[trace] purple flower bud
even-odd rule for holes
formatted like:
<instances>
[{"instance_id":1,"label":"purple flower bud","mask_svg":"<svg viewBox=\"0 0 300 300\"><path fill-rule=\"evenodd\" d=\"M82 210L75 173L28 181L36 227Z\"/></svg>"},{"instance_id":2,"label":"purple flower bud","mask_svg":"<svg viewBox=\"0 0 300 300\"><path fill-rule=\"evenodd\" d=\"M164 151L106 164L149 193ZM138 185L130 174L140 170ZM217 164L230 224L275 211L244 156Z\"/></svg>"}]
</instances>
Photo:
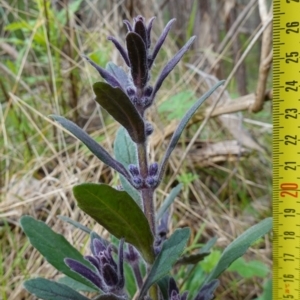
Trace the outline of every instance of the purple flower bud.
<instances>
[{"instance_id":1,"label":"purple flower bud","mask_svg":"<svg viewBox=\"0 0 300 300\"><path fill-rule=\"evenodd\" d=\"M147 187L152 188L156 186L157 184L157 180L156 176L148 176L145 181L145 182L147 186Z\"/></svg>"},{"instance_id":2,"label":"purple flower bud","mask_svg":"<svg viewBox=\"0 0 300 300\"><path fill-rule=\"evenodd\" d=\"M150 107L153 102L153 99L149 97L142 97L141 101L142 105L144 108L145 109L149 107Z\"/></svg>"},{"instance_id":3,"label":"purple flower bud","mask_svg":"<svg viewBox=\"0 0 300 300\"><path fill-rule=\"evenodd\" d=\"M139 169L136 165L130 164L128 167L128 169L132 176L139 176L140 174Z\"/></svg>"},{"instance_id":4,"label":"purple flower bud","mask_svg":"<svg viewBox=\"0 0 300 300\"><path fill-rule=\"evenodd\" d=\"M156 176L158 171L158 165L155 161L155 163L150 164L148 173L150 177L151 176Z\"/></svg>"},{"instance_id":5,"label":"purple flower bud","mask_svg":"<svg viewBox=\"0 0 300 300\"><path fill-rule=\"evenodd\" d=\"M169 287L168 291L169 299L172 300L186 300L188 295L188 292L184 292L180 297L179 290L177 287L175 280L171 277L169 281Z\"/></svg>"},{"instance_id":6,"label":"purple flower bud","mask_svg":"<svg viewBox=\"0 0 300 300\"><path fill-rule=\"evenodd\" d=\"M153 91L153 87L151 86L147 86L144 90L144 96L146 97L150 97Z\"/></svg>"},{"instance_id":7,"label":"purple flower bud","mask_svg":"<svg viewBox=\"0 0 300 300\"><path fill-rule=\"evenodd\" d=\"M100 254L99 253L106 250L106 246L102 243L102 241L97 238L95 238L94 240L93 238L92 244L93 242L93 246L94 252L96 256Z\"/></svg>"},{"instance_id":8,"label":"purple flower bud","mask_svg":"<svg viewBox=\"0 0 300 300\"><path fill-rule=\"evenodd\" d=\"M143 183L143 180L141 176L134 176L132 179L132 180L134 184L137 189L142 187Z\"/></svg>"},{"instance_id":9,"label":"purple flower bud","mask_svg":"<svg viewBox=\"0 0 300 300\"><path fill-rule=\"evenodd\" d=\"M139 262L140 256L136 249L131 245L129 243L128 248L128 252L125 252L125 258L128 263L133 264L138 264Z\"/></svg>"},{"instance_id":10,"label":"purple flower bud","mask_svg":"<svg viewBox=\"0 0 300 300\"><path fill-rule=\"evenodd\" d=\"M146 121L146 126L145 131L147 136L149 136L153 133L154 129L151 123L147 122Z\"/></svg>"},{"instance_id":11,"label":"purple flower bud","mask_svg":"<svg viewBox=\"0 0 300 300\"><path fill-rule=\"evenodd\" d=\"M127 87L126 91L128 96L131 97L135 96L136 91L134 87Z\"/></svg>"}]
</instances>

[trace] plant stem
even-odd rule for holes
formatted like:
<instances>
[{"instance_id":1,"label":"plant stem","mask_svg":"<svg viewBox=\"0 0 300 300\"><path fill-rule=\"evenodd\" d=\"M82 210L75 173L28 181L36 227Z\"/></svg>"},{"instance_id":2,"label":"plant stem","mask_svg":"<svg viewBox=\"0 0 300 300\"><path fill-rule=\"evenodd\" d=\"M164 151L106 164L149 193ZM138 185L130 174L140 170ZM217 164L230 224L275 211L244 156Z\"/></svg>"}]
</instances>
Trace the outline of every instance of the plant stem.
<instances>
[{"instance_id":1,"label":"plant stem","mask_svg":"<svg viewBox=\"0 0 300 300\"><path fill-rule=\"evenodd\" d=\"M137 284L139 289L141 289L143 285L143 280L140 270L139 265L136 263L135 263L131 265L132 267L132 269L134 273L136 281Z\"/></svg>"},{"instance_id":2,"label":"plant stem","mask_svg":"<svg viewBox=\"0 0 300 300\"><path fill-rule=\"evenodd\" d=\"M144 188L141 190L143 205L144 213L148 221L153 234L154 237L156 233L155 222L155 218L154 203L153 196L154 192L153 188ZM147 156L146 143L142 143L144 144L137 144L138 155L139 165L140 174L144 180L147 178L148 174L148 160Z\"/></svg>"}]
</instances>

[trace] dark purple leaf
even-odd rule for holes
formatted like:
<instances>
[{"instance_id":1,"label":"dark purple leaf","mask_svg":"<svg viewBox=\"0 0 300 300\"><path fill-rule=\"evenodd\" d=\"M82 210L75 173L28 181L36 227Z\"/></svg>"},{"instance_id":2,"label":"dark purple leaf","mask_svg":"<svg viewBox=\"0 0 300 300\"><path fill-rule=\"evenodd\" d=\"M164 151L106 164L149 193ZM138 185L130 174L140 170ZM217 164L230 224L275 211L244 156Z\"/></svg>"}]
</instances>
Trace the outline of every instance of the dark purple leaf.
<instances>
[{"instance_id":1,"label":"dark purple leaf","mask_svg":"<svg viewBox=\"0 0 300 300\"><path fill-rule=\"evenodd\" d=\"M125 49L116 39L116 38L110 36L109 38L108 36L108 40L112 41L113 43L120 53L125 62L128 67L130 67L130 65L127 53Z\"/></svg>"},{"instance_id":2,"label":"dark purple leaf","mask_svg":"<svg viewBox=\"0 0 300 300\"><path fill-rule=\"evenodd\" d=\"M93 245L95 254L94 254L95 256L99 255L100 252L105 251L107 247L105 247L107 246L103 244L101 240L97 239L93 239Z\"/></svg>"},{"instance_id":3,"label":"dark purple leaf","mask_svg":"<svg viewBox=\"0 0 300 300\"><path fill-rule=\"evenodd\" d=\"M129 21L127 20L123 20L123 22L126 26L128 31L130 32L134 30L133 29Z\"/></svg>"},{"instance_id":4,"label":"dark purple leaf","mask_svg":"<svg viewBox=\"0 0 300 300\"><path fill-rule=\"evenodd\" d=\"M171 139L160 165L159 176L158 174L159 181L162 179L168 160L178 141L184 129L188 122L200 106L217 88L222 85L225 81L223 80L216 84L207 92L201 97L198 100L190 109L185 115L180 122Z\"/></svg>"},{"instance_id":5,"label":"dark purple leaf","mask_svg":"<svg viewBox=\"0 0 300 300\"><path fill-rule=\"evenodd\" d=\"M126 35L126 40L128 52L128 56L130 61L131 69L131 73L133 81L136 87L143 89L147 83L148 79L148 72L147 55L146 46L143 40L136 32L131 32Z\"/></svg>"},{"instance_id":6,"label":"dark purple leaf","mask_svg":"<svg viewBox=\"0 0 300 300\"><path fill-rule=\"evenodd\" d=\"M154 98L157 91L158 91L162 84L164 80L169 74L177 64L191 45L195 39L195 35L193 38L192 36L189 40L177 53L167 64L163 69L157 80L155 85L153 91L152 97Z\"/></svg>"},{"instance_id":7,"label":"dark purple leaf","mask_svg":"<svg viewBox=\"0 0 300 300\"><path fill-rule=\"evenodd\" d=\"M64 260L66 264L70 269L79 274L83 277L87 279L102 290L105 291L105 287L103 282L100 276L87 267L81 263L75 260L68 258L67 258Z\"/></svg>"},{"instance_id":8,"label":"dark purple leaf","mask_svg":"<svg viewBox=\"0 0 300 300\"><path fill-rule=\"evenodd\" d=\"M99 259L95 257L90 255L86 255L88 256L83 257L88 261L98 270L100 270L101 266L100 261L98 260Z\"/></svg>"},{"instance_id":9,"label":"dark purple leaf","mask_svg":"<svg viewBox=\"0 0 300 300\"><path fill-rule=\"evenodd\" d=\"M117 87L122 88L121 84L119 83L117 79L113 76L106 70L102 68L86 56L82 56L99 72L99 73L104 80L109 84L114 87Z\"/></svg>"},{"instance_id":10,"label":"dark purple leaf","mask_svg":"<svg viewBox=\"0 0 300 300\"><path fill-rule=\"evenodd\" d=\"M145 131L145 126L144 121L135 107L125 93L121 89L112 87L108 84L103 82L98 82L93 85L93 88L96 95L96 101L117 121L127 130L132 140L136 143L141 143L145 142L146 138Z\"/></svg>"},{"instance_id":11,"label":"dark purple leaf","mask_svg":"<svg viewBox=\"0 0 300 300\"><path fill-rule=\"evenodd\" d=\"M118 283L118 276L115 270L111 265L107 264L106 264L102 266L102 275L105 282L109 287L116 287L116 286Z\"/></svg>"},{"instance_id":12,"label":"dark purple leaf","mask_svg":"<svg viewBox=\"0 0 300 300\"><path fill-rule=\"evenodd\" d=\"M179 292L179 290L178 289L175 281L174 278L170 277L169 283L168 290L169 297L171 297L172 292L175 291L177 295Z\"/></svg>"},{"instance_id":13,"label":"dark purple leaf","mask_svg":"<svg viewBox=\"0 0 300 300\"><path fill-rule=\"evenodd\" d=\"M172 24L177 20L175 19L171 19L167 24L164 29L157 42L155 46L154 47L153 51L151 55L151 58L148 64L149 69L151 68L154 61L159 51L165 40L167 36L169 31L170 31ZM152 27L152 22L151 25Z\"/></svg>"},{"instance_id":14,"label":"dark purple leaf","mask_svg":"<svg viewBox=\"0 0 300 300\"><path fill-rule=\"evenodd\" d=\"M90 136L74 123L72 121L68 120L63 117L54 115L49 116L56 121L70 132L77 138L84 143L91 152L103 162L121 174L126 177L126 179L130 181L130 175L124 166L120 163L111 157L109 153L94 140Z\"/></svg>"},{"instance_id":15,"label":"dark purple leaf","mask_svg":"<svg viewBox=\"0 0 300 300\"><path fill-rule=\"evenodd\" d=\"M141 37L145 44L147 49L148 49L148 37L146 31L144 20L137 20L134 27L134 32L138 34Z\"/></svg>"},{"instance_id":16,"label":"dark purple leaf","mask_svg":"<svg viewBox=\"0 0 300 300\"><path fill-rule=\"evenodd\" d=\"M153 22L154 21L156 17L152 17L149 22L148 26L147 27L147 36L149 44L147 46L149 49L151 45L151 33Z\"/></svg>"},{"instance_id":17,"label":"dark purple leaf","mask_svg":"<svg viewBox=\"0 0 300 300\"><path fill-rule=\"evenodd\" d=\"M215 279L210 282L204 285L201 289L197 295L194 300L210 300L214 298L214 296L213 294L215 290L218 286L219 284L219 280Z\"/></svg>"}]
</instances>

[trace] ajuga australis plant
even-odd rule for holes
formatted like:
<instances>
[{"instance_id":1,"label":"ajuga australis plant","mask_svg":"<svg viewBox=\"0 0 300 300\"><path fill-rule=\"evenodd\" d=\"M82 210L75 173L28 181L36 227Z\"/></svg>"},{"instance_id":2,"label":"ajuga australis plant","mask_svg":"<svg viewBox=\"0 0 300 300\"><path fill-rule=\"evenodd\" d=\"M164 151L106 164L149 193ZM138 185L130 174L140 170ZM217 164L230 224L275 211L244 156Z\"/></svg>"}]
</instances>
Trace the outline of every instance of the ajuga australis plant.
<instances>
[{"instance_id":1,"label":"ajuga australis plant","mask_svg":"<svg viewBox=\"0 0 300 300\"><path fill-rule=\"evenodd\" d=\"M164 299L179 300L192 299L188 291L180 291L177 283L183 279L176 278L177 284L172 273L172 266L182 264L196 264L206 256L213 245L211 242L195 253L182 255L190 235L190 228L179 228L169 235L168 226L170 221L169 208L180 190L180 185L174 188L158 211L155 210L154 193L161 182L170 156L176 145L185 126L198 108L223 82L217 84L197 101L184 116L174 133L160 162L150 162L147 147L148 138L153 132L152 124L147 122L145 112L153 103L159 89L168 75L188 50L196 37L190 39L163 68L155 82L151 78L151 68L175 20L171 20L166 26L155 45L151 47L151 31L154 17L147 23L141 15L133 19L133 24L126 20L127 32L125 46L115 37L108 38L117 48L126 66L125 70L111 62L104 69L86 57L85 58L99 73L104 80L93 85L96 100L121 126L117 133L114 145L114 158L109 153L74 123L60 116L52 116L53 119L79 139L101 161L119 173L122 187L118 189L104 184L83 183L74 187L73 192L79 207L107 230L113 238L110 242L102 238L97 233L66 217L60 217L90 235L90 253L84 256L67 242L63 236L52 231L47 225L28 216L21 217L21 226L32 244L45 258L48 262L65 275L56 282L40 278L30 279L24 283L25 289L42 299L66 299L83 300L88 298L77 291L94 292L94 299L106 299L115 300L132 298L126 288L127 273L123 270L129 266L135 279L135 299ZM241 256L254 241L268 232L271 227L271 220L267 219L249 229L226 248L216 266L206 279L199 282L198 290L193 292L193 300L211 300L219 283L217 278L234 260Z\"/></svg>"}]
</instances>

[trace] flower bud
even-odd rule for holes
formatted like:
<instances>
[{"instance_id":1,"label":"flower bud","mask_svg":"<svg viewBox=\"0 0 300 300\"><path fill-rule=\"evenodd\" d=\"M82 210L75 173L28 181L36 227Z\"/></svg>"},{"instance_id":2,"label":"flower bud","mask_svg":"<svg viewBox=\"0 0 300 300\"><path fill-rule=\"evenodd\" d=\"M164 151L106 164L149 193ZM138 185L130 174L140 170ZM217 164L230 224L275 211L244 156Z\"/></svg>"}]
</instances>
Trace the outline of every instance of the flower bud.
<instances>
[{"instance_id":1,"label":"flower bud","mask_svg":"<svg viewBox=\"0 0 300 300\"><path fill-rule=\"evenodd\" d=\"M139 176L140 174L139 169L136 165L132 164L131 163L128 167L128 169L132 176Z\"/></svg>"},{"instance_id":2,"label":"flower bud","mask_svg":"<svg viewBox=\"0 0 300 300\"><path fill-rule=\"evenodd\" d=\"M150 177L151 176L156 176L158 171L158 165L157 163L153 163L151 164L150 164L148 173Z\"/></svg>"},{"instance_id":3,"label":"flower bud","mask_svg":"<svg viewBox=\"0 0 300 300\"><path fill-rule=\"evenodd\" d=\"M146 121L146 126L145 131L147 136L149 136L153 133L154 129L151 123L147 122Z\"/></svg>"}]
</instances>

